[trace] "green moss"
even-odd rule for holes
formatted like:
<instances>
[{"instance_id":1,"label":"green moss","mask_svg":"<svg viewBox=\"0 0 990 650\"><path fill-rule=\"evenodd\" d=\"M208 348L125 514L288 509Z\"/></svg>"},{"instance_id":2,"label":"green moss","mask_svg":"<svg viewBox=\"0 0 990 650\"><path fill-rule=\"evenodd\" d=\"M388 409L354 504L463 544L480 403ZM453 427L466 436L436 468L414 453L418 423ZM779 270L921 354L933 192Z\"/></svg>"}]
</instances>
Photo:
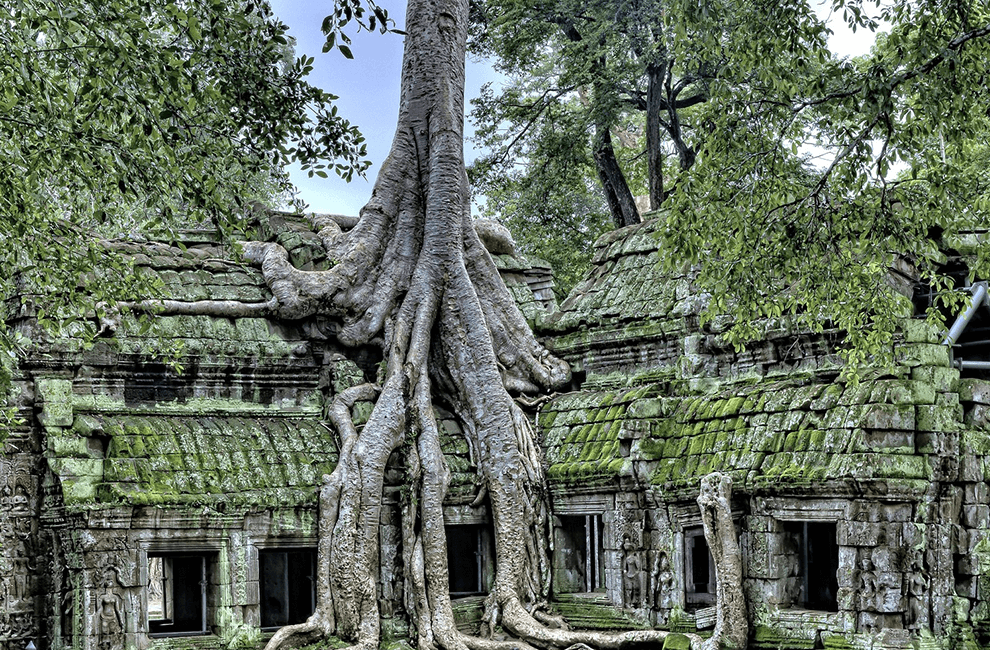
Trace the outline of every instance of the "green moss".
<instances>
[{"instance_id":1,"label":"green moss","mask_svg":"<svg viewBox=\"0 0 990 650\"><path fill-rule=\"evenodd\" d=\"M662 650L691 650L691 643L690 638L682 634L674 633L665 638L662 646Z\"/></svg>"},{"instance_id":2,"label":"green moss","mask_svg":"<svg viewBox=\"0 0 990 650\"><path fill-rule=\"evenodd\" d=\"M574 629L621 630L646 629L648 626L646 622L633 617L613 607L605 601L582 596L557 595L557 600L552 606Z\"/></svg>"}]
</instances>

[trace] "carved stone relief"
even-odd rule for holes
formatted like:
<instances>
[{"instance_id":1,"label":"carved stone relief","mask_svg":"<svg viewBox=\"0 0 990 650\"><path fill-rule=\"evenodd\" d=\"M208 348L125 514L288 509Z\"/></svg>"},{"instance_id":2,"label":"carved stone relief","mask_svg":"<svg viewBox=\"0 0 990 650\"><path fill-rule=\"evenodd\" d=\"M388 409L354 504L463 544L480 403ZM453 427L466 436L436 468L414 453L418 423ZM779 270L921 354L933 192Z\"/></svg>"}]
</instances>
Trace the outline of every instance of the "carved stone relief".
<instances>
[{"instance_id":1,"label":"carved stone relief","mask_svg":"<svg viewBox=\"0 0 990 650\"><path fill-rule=\"evenodd\" d=\"M125 602L122 596L122 587L120 579L121 569L114 564L108 556L104 556L99 560L93 576L97 591L95 598L96 613L95 628L97 639L97 647L101 650L109 650L123 645L121 636L125 631Z\"/></svg>"},{"instance_id":2,"label":"carved stone relief","mask_svg":"<svg viewBox=\"0 0 990 650\"><path fill-rule=\"evenodd\" d=\"M927 599L930 583L930 579L920 560L915 558L908 573L909 579L908 586L909 600L908 623L910 628L922 630L929 628L929 619Z\"/></svg>"},{"instance_id":3,"label":"carved stone relief","mask_svg":"<svg viewBox=\"0 0 990 650\"><path fill-rule=\"evenodd\" d=\"M651 575L654 593L654 604L657 609L668 609L673 606L674 598L675 577L671 565L669 554L666 550L656 551Z\"/></svg>"},{"instance_id":4,"label":"carved stone relief","mask_svg":"<svg viewBox=\"0 0 990 650\"><path fill-rule=\"evenodd\" d=\"M627 534L623 541L623 561L622 570L623 592L623 603L625 607L639 608L643 606L643 600L646 593L646 572L642 560L641 553Z\"/></svg>"}]
</instances>

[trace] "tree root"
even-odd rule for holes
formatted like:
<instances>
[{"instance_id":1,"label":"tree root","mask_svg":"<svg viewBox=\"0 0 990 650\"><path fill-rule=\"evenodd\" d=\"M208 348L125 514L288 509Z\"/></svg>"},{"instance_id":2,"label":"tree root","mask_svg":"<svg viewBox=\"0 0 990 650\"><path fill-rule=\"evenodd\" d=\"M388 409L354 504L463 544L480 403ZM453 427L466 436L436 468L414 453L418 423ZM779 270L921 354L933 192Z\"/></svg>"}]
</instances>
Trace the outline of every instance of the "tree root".
<instances>
[{"instance_id":1,"label":"tree root","mask_svg":"<svg viewBox=\"0 0 990 650\"><path fill-rule=\"evenodd\" d=\"M742 589L742 559L735 528L731 515L730 499L732 480L727 474L713 473L702 478L698 499L706 540L713 557L716 576L716 623L713 635L705 646L705 650L745 650L748 642L748 623L745 598Z\"/></svg>"}]
</instances>

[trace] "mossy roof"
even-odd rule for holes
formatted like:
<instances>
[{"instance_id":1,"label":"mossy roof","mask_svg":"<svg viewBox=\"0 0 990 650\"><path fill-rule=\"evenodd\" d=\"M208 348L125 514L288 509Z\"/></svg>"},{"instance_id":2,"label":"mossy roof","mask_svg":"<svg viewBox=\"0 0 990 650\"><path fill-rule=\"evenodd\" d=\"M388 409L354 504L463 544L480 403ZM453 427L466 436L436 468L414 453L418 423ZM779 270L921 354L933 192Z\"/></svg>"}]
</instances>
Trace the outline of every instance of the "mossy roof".
<instances>
[{"instance_id":1,"label":"mossy roof","mask_svg":"<svg viewBox=\"0 0 990 650\"><path fill-rule=\"evenodd\" d=\"M600 237L596 242L591 269L571 292L558 311L545 319L541 325L546 331L559 333L602 326L612 329L618 323L633 321L641 328L651 325L660 328L659 323L671 321L666 329L677 329L676 323L682 321L685 316L699 313L702 299L692 288L689 274L671 274L660 269L656 233L661 224L658 220L651 220L637 225L615 230Z\"/></svg>"},{"instance_id":2,"label":"mossy roof","mask_svg":"<svg viewBox=\"0 0 990 650\"><path fill-rule=\"evenodd\" d=\"M631 390L609 391L585 391L565 394L552 401L540 413L538 421L543 434L548 464L548 476L552 482L598 484L612 481L631 472L631 464L621 455L620 438L626 422L627 408L637 400L655 392L655 388L647 386Z\"/></svg>"},{"instance_id":3,"label":"mossy roof","mask_svg":"<svg viewBox=\"0 0 990 650\"><path fill-rule=\"evenodd\" d=\"M90 502L103 504L158 505L207 504L292 506L315 503L322 475L333 471L337 461L336 437L327 426L317 420L289 418L126 416L105 417L103 432L109 438L102 464L102 475L95 478ZM63 483L73 478L62 476Z\"/></svg>"},{"instance_id":4,"label":"mossy roof","mask_svg":"<svg viewBox=\"0 0 990 650\"><path fill-rule=\"evenodd\" d=\"M707 394L669 396L670 386L658 384L607 391L583 391L556 398L542 409L539 420L546 440L550 481L568 484L593 483L636 473L671 494L696 488L701 477L713 471L729 472L738 488L753 490L773 486L808 487L830 481L902 481L911 490L930 479L932 470L923 438L926 429L942 429L956 417L954 407L936 405L936 395L929 383L891 377L861 382L856 386L813 378L784 378L732 383ZM628 457L622 457L620 441L628 440Z\"/></svg>"},{"instance_id":5,"label":"mossy roof","mask_svg":"<svg viewBox=\"0 0 990 650\"><path fill-rule=\"evenodd\" d=\"M181 302L211 300L261 303L270 300L272 295L259 268L241 260L234 245L222 243L213 232L192 230L177 233L174 241L110 241L106 246L134 262L134 272L156 287L156 297ZM131 314L124 313L113 336L102 340L114 352L133 354L159 354L164 340L180 346L180 356L286 358L305 338L300 328L280 323L277 318L224 318L212 316L161 316L141 321ZM331 265L319 238L304 215L273 213L262 218L248 238L279 243L286 248L291 263L301 270L314 271L327 270ZM544 311L526 280L527 274L551 277L551 271L545 262L520 256L496 255L493 259L513 297L528 320L533 323ZM81 337L65 336L49 344L60 351L78 352L83 349Z\"/></svg>"},{"instance_id":6,"label":"mossy roof","mask_svg":"<svg viewBox=\"0 0 990 650\"><path fill-rule=\"evenodd\" d=\"M168 415L151 411L137 415L101 414L85 415L85 430L96 429L104 451L94 452L95 438L71 428L49 430L49 465L59 478L65 503L72 509L121 505L154 505L171 506L204 505L290 507L315 504L323 475L332 473L338 458L336 435L330 424L310 415ZM451 477L448 498L457 501L472 500L478 491L476 468L464 435L449 414L440 413L441 446ZM371 403L360 403L358 423L360 427L371 408Z\"/></svg>"}]
</instances>

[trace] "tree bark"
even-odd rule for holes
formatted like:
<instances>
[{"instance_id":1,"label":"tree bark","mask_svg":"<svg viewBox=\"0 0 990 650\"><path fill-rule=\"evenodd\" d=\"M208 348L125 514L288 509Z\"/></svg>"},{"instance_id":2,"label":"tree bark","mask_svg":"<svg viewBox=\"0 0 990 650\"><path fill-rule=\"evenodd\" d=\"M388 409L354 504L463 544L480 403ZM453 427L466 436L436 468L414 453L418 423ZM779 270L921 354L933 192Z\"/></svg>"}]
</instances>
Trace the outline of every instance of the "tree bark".
<instances>
[{"instance_id":1,"label":"tree bark","mask_svg":"<svg viewBox=\"0 0 990 650\"><path fill-rule=\"evenodd\" d=\"M607 127L602 126L598 135L593 156L596 164L596 168L612 215L613 222L617 228L640 223L641 219L635 205L635 201L616 157L612 143L611 135Z\"/></svg>"},{"instance_id":2,"label":"tree bark","mask_svg":"<svg viewBox=\"0 0 990 650\"><path fill-rule=\"evenodd\" d=\"M742 559L735 528L731 515L731 478L724 474L713 472L702 479L697 501L701 511L705 537L713 557L716 575L716 626L712 637L705 643L704 650L746 650L748 639L748 623L745 599L742 589Z\"/></svg>"},{"instance_id":3,"label":"tree bark","mask_svg":"<svg viewBox=\"0 0 990 650\"><path fill-rule=\"evenodd\" d=\"M661 133L663 126L661 115L662 108L664 104L663 85L666 74L666 64L649 64L647 68L646 130L646 144L648 168L648 183L650 206L651 210L658 210L665 199L663 168L664 155L662 150Z\"/></svg>"}]
</instances>

